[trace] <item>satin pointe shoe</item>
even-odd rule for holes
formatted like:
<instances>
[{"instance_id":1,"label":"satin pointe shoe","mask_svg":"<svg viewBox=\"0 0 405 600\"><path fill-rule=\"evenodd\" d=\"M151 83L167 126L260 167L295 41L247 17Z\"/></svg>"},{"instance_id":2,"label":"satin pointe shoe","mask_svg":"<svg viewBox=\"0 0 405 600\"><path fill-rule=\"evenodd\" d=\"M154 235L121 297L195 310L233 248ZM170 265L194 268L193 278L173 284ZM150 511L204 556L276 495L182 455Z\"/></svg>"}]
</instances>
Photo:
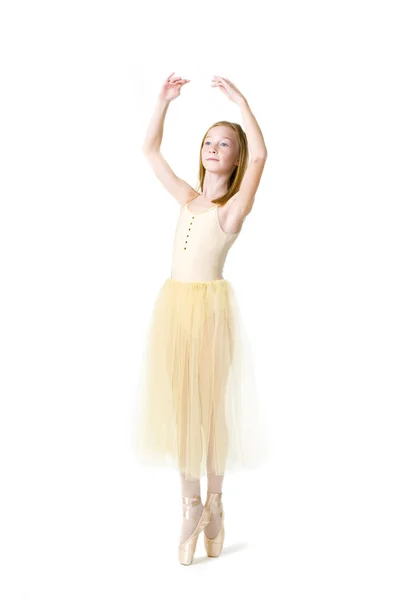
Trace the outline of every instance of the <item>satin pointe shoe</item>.
<instances>
[{"instance_id":1,"label":"satin pointe shoe","mask_svg":"<svg viewBox=\"0 0 405 600\"><path fill-rule=\"evenodd\" d=\"M210 512L204 505L202 513L199 519L195 520L196 526L189 538L179 545L179 560L182 565L190 565L193 561L199 534L210 521ZM196 495L195 496L182 498L183 502L182 506L183 510L183 518L190 520L192 520L191 509L201 503L201 497Z\"/></svg>"},{"instance_id":2,"label":"satin pointe shoe","mask_svg":"<svg viewBox=\"0 0 405 600\"><path fill-rule=\"evenodd\" d=\"M221 554L223 547L225 534L224 523L224 513L222 501L222 493L214 493L208 492L207 498L205 506L208 510L210 514L217 514L221 516L220 528L218 533L215 538L209 538L204 530L204 543L207 554L210 557L217 557Z\"/></svg>"}]
</instances>

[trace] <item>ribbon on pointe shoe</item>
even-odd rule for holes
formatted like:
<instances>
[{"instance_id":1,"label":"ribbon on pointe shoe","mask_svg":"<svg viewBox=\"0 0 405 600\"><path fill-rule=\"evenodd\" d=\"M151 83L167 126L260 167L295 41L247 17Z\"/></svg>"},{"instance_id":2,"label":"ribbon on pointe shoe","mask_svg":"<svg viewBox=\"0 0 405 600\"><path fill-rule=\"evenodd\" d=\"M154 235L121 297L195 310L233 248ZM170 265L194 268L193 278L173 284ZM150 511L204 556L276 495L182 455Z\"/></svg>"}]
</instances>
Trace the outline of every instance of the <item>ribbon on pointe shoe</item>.
<instances>
[{"instance_id":1,"label":"ribbon on pointe shoe","mask_svg":"<svg viewBox=\"0 0 405 600\"><path fill-rule=\"evenodd\" d=\"M223 516L222 515L223 510L222 497L222 492L220 493L215 493L209 492L208 495L206 503L211 513L219 515Z\"/></svg>"},{"instance_id":2,"label":"ribbon on pointe shoe","mask_svg":"<svg viewBox=\"0 0 405 600\"><path fill-rule=\"evenodd\" d=\"M183 512L183 519L190 520L196 523L198 523L200 516L196 517L191 515L191 509L202 504L200 495L193 495L195 496L188 497L186 496L182 498L183 502L182 504Z\"/></svg>"}]
</instances>

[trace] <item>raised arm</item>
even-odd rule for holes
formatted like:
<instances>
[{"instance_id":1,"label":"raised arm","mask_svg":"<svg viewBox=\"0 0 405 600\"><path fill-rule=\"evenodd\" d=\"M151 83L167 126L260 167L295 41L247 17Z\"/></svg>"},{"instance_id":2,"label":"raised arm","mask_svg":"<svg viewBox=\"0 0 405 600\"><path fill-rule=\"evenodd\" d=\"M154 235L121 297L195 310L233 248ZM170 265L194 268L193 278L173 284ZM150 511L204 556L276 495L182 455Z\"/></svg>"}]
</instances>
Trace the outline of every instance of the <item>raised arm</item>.
<instances>
[{"instance_id":1,"label":"raised arm","mask_svg":"<svg viewBox=\"0 0 405 600\"><path fill-rule=\"evenodd\" d=\"M261 130L257 121L245 97L237 100L248 142L250 153L250 160L242 181L238 194L238 205L239 211L245 218L251 211L255 200L255 196L260 182L267 158L267 150Z\"/></svg>"},{"instance_id":2,"label":"raised arm","mask_svg":"<svg viewBox=\"0 0 405 600\"><path fill-rule=\"evenodd\" d=\"M196 191L186 182L175 174L161 153L160 148L162 142L164 122L167 111L171 101L178 97L182 86L189 81L178 77L172 77L173 73L164 82L158 97L153 114L148 126L142 150L154 172L167 191L175 198L180 205L183 205L196 196Z\"/></svg>"},{"instance_id":3,"label":"raised arm","mask_svg":"<svg viewBox=\"0 0 405 600\"><path fill-rule=\"evenodd\" d=\"M239 106L244 127L246 134L250 155L250 160L238 192L234 196L234 200L233 204L239 217L245 218L251 211L255 200L255 195L258 188L267 158L267 150L261 130L244 95L240 91L229 79L214 75L212 87L218 87L228 98Z\"/></svg>"}]
</instances>

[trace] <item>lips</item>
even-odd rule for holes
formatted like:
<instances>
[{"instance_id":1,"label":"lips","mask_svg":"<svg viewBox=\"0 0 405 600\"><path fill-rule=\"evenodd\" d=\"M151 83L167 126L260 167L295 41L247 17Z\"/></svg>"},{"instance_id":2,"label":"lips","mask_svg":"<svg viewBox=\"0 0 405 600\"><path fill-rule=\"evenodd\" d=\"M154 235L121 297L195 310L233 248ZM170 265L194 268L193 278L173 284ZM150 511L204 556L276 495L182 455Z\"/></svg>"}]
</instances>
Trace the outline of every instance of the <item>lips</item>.
<instances>
[{"instance_id":1,"label":"lips","mask_svg":"<svg viewBox=\"0 0 405 600\"><path fill-rule=\"evenodd\" d=\"M213 160L217 161L220 159L210 158L206 159L209 160Z\"/></svg>"}]
</instances>

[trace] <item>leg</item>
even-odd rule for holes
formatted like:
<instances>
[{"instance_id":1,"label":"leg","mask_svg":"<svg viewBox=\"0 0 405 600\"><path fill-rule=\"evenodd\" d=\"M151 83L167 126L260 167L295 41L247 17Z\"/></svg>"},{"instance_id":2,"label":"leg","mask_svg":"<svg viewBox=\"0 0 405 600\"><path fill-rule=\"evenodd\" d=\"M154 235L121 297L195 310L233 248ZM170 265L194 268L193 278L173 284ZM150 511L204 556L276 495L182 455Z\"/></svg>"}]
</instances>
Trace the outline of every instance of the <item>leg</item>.
<instances>
[{"instance_id":1,"label":"leg","mask_svg":"<svg viewBox=\"0 0 405 600\"><path fill-rule=\"evenodd\" d=\"M211 333L211 341L214 345L214 377L211 381L211 403L211 413L209 421L209 438L207 452L207 493L222 494L223 484L228 446L228 433L225 410L227 382L232 355L232 343L229 326L225 318L219 320L219 330ZM212 512L210 523L205 528L206 535L210 538L215 538L221 528L221 514Z\"/></svg>"},{"instance_id":2,"label":"leg","mask_svg":"<svg viewBox=\"0 0 405 600\"><path fill-rule=\"evenodd\" d=\"M224 474L222 475L217 474L215 468L215 422L213 417L211 422L210 435L207 458L207 495L210 493L222 493ZM221 518L220 514L212 513L210 522L205 528L206 535L210 538L215 538L219 531L221 523Z\"/></svg>"},{"instance_id":3,"label":"leg","mask_svg":"<svg viewBox=\"0 0 405 600\"><path fill-rule=\"evenodd\" d=\"M182 496L185 497L193 496L195 495L200 496L201 492L200 479L196 478L197 479L187 479L182 472L180 472L181 492Z\"/></svg>"},{"instance_id":4,"label":"leg","mask_svg":"<svg viewBox=\"0 0 405 600\"><path fill-rule=\"evenodd\" d=\"M186 479L183 473L180 472L181 492L182 497L191 497L196 496L200 498L200 502L197 506L193 506L188 513L188 511L183 511L183 519L180 537L180 543L182 543L190 537L196 526L196 523L201 516L203 509L203 505L200 497L201 493L200 488L200 479Z\"/></svg>"},{"instance_id":5,"label":"leg","mask_svg":"<svg viewBox=\"0 0 405 600\"><path fill-rule=\"evenodd\" d=\"M215 443L216 429L215 407L213 407L213 411L211 419L209 441L207 453L207 492L221 493L223 484L224 474L218 474L216 455L216 447Z\"/></svg>"}]
</instances>

